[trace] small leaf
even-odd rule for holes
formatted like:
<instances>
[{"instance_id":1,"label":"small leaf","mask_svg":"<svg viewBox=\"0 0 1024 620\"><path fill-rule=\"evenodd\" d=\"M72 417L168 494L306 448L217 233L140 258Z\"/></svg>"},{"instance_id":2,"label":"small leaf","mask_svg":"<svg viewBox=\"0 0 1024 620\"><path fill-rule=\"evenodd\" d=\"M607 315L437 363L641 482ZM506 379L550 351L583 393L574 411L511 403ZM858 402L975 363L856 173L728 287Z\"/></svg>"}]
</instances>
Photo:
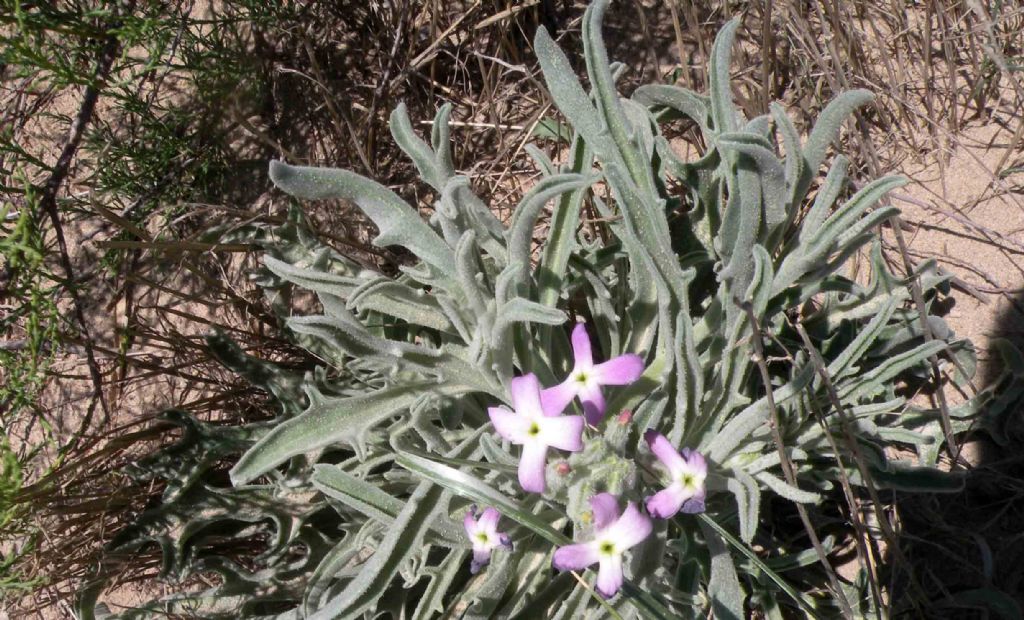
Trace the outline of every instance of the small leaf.
<instances>
[{"instance_id":1,"label":"small leaf","mask_svg":"<svg viewBox=\"0 0 1024 620\"><path fill-rule=\"evenodd\" d=\"M563 173L552 176L545 177L527 192L516 208L507 234L508 264L518 266L522 275L530 273L532 250L532 240L537 218L546 203L564 193L584 189L597 180L593 177L570 173Z\"/></svg>"},{"instance_id":2,"label":"small leaf","mask_svg":"<svg viewBox=\"0 0 1024 620\"><path fill-rule=\"evenodd\" d=\"M632 98L639 103L650 107L661 106L671 109L696 122L705 136L710 136L710 125L709 100L705 97L687 89L671 85L651 84L641 86L634 91Z\"/></svg>"},{"instance_id":3,"label":"small leaf","mask_svg":"<svg viewBox=\"0 0 1024 620\"><path fill-rule=\"evenodd\" d=\"M817 173L824 159L827 150L838 136L843 123L847 117L859 108L871 102L875 96L868 90L861 89L842 93L830 102L820 114L810 135L805 145L804 154L807 164L805 171L805 179L801 186L806 187Z\"/></svg>"},{"instance_id":4,"label":"small leaf","mask_svg":"<svg viewBox=\"0 0 1024 620\"><path fill-rule=\"evenodd\" d=\"M614 151L614 146L605 130L591 100L577 78L570 62L563 52L552 39L545 28L541 27L537 31L534 45L546 84L557 107L566 117L573 127L594 150L603 157L611 156Z\"/></svg>"},{"instance_id":5,"label":"small leaf","mask_svg":"<svg viewBox=\"0 0 1024 620\"><path fill-rule=\"evenodd\" d=\"M400 103L391 114L389 125L393 137L398 145L412 160L422 178L436 190L440 192L446 184L451 171L439 167L437 157L425 141L415 134L404 103Z\"/></svg>"},{"instance_id":6,"label":"small leaf","mask_svg":"<svg viewBox=\"0 0 1024 620\"><path fill-rule=\"evenodd\" d=\"M547 618L551 617L549 610L552 606L564 597L572 594L573 586L578 583L570 572L563 572L552 577L547 585L524 606L511 616L511 620L533 620L537 618Z\"/></svg>"},{"instance_id":7,"label":"small leaf","mask_svg":"<svg viewBox=\"0 0 1024 620\"><path fill-rule=\"evenodd\" d=\"M569 318L564 312L521 297L516 297L507 303L503 304L497 315L497 319L495 323L495 329L502 328L512 323L529 323L549 325L563 325Z\"/></svg>"},{"instance_id":8,"label":"small leaf","mask_svg":"<svg viewBox=\"0 0 1024 620\"><path fill-rule=\"evenodd\" d=\"M710 578L707 588L715 618L721 620L741 620L745 619L744 602L746 595L739 582L733 560L725 543L719 533L720 526L716 529L717 524L704 514L700 514L702 518L700 524L711 558Z\"/></svg>"},{"instance_id":9,"label":"small leaf","mask_svg":"<svg viewBox=\"0 0 1024 620\"><path fill-rule=\"evenodd\" d=\"M803 242L807 242L814 237L829 214L831 208L845 187L848 173L849 161L843 154L836 156L819 190L811 207L802 221L799 232L799 239Z\"/></svg>"},{"instance_id":10,"label":"small leaf","mask_svg":"<svg viewBox=\"0 0 1024 620\"><path fill-rule=\"evenodd\" d=\"M328 591L330 585L334 582L336 574L353 562L363 547L363 540L368 537L379 528L379 524L372 522L366 522L358 532L350 532L329 551L310 576L303 597L303 608L305 616L311 616L320 605L322 596Z\"/></svg>"},{"instance_id":11,"label":"small leaf","mask_svg":"<svg viewBox=\"0 0 1024 620\"><path fill-rule=\"evenodd\" d=\"M563 195L553 209L547 242L544 246L542 257L537 267L535 278L537 283L539 303L550 306L555 306L564 288L563 280L570 257L576 246L576 230L579 224L581 209L589 188L579 188L573 192ZM570 172L581 174L589 172L593 164L593 153L585 141L575 137L570 150L572 156Z\"/></svg>"},{"instance_id":12,"label":"small leaf","mask_svg":"<svg viewBox=\"0 0 1024 620\"><path fill-rule=\"evenodd\" d=\"M348 299L352 292L367 281L363 278L347 276L310 268L298 267L279 260L268 254L264 254L263 261L266 267L273 273L282 279L314 292L330 294L343 299Z\"/></svg>"},{"instance_id":13,"label":"small leaf","mask_svg":"<svg viewBox=\"0 0 1024 620\"><path fill-rule=\"evenodd\" d=\"M764 471L754 474L755 479L762 483L772 491L782 497L798 503L816 503L820 502L822 498L819 494L802 490L791 485L779 478Z\"/></svg>"},{"instance_id":14,"label":"small leaf","mask_svg":"<svg viewBox=\"0 0 1024 620\"><path fill-rule=\"evenodd\" d=\"M730 132L737 130L737 113L733 100L730 83L730 69L731 51L740 22L738 19L732 19L721 29L715 39L710 58L709 74L711 93L711 112L716 132Z\"/></svg>"},{"instance_id":15,"label":"small leaf","mask_svg":"<svg viewBox=\"0 0 1024 620\"><path fill-rule=\"evenodd\" d=\"M755 430L767 421L770 411L766 397L762 397L736 415L714 436L705 436L699 449L707 455L712 462L724 462L743 442ZM815 375L813 365L807 364L797 370L789 383L774 391L774 398L777 405L781 405L801 392L811 381Z\"/></svg>"},{"instance_id":16,"label":"small leaf","mask_svg":"<svg viewBox=\"0 0 1024 620\"><path fill-rule=\"evenodd\" d=\"M945 349L947 344L941 341L928 341L909 351L891 356L885 361L868 372L858 376L848 385L838 389L841 403L854 402L861 397L870 394L905 370L921 364L930 357Z\"/></svg>"},{"instance_id":17,"label":"small leaf","mask_svg":"<svg viewBox=\"0 0 1024 620\"><path fill-rule=\"evenodd\" d=\"M899 304L898 300L890 299L867 325L861 329L857 336L829 365L827 369L828 375L835 380L843 377L849 372L855 372L855 364L868 350L888 323Z\"/></svg>"},{"instance_id":18,"label":"small leaf","mask_svg":"<svg viewBox=\"0 0 1024 620\"><path fill-rule=\"evenodd\" d=\"M388 278L379 278L366 282L354 292L348 300L348 306L360 312L370 310L395 317L413 325L418 325L444 332L453 332L454 328L450 320L446 316L434 296L426 293L422 288L412 288Z\"/></svg>"},{"instance_id":19,"label":"small leaf","mask_svg":"<svg viewBox=\"0 0 1024 620\"><path fill-rule=\"evenodd\" d=\"M750 544L757 530L760 501L760 490L754 477L741 470L735 468L732 472L734 476L727 479L727 486L735 497L737 503L740 528L740 538L745 543Z\"/></svg>"},{"instance_id":20,"label":"small leaf","mask_svg":"<svg viewBox=\"0 0 1024 620\"><path fill-rule=\"evenodd\" d=\"M537 122L531 134L532 138L547 139L568 144L573 134L572 128L552 117L544 117Z\"/></svg>"},{"instance_id":21,"label":"small leaf","mask_svg":"<svg viewBox=\"0 0 1024 620\"><path fill-rule=\"evenodd\" d=\"M872 467L872 480L879 487L900 491L930 493L956 493L963 490L965 482L964 476L948 472L944 472L934 467L916 467L901 461L889 462L887 469Z\"/></svg>"},{"instance_id":22,"label":"small leaf","mask_svg":"<svg viewBox=\"0 0 1024 620\"><path fill-rule=\"evenodd\" d=\"M431 142L435 155L436 167L441 176L450 177L454 174L454 166L450 142L450 128L449 123L452 107L451 103L446 103L438 110L432 125Z\"/></svg>"}]
</instances>

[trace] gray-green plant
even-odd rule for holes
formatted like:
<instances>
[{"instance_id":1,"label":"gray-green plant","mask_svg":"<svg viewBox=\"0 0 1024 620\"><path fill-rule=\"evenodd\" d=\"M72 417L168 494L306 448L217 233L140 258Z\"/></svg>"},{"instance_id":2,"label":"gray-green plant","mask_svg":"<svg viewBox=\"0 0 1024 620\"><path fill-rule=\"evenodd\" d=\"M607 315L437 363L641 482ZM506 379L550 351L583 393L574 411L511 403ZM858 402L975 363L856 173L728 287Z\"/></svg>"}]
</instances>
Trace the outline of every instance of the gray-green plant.
<instances>
[{"instance_id":1,"label":"gray-green plant","mask_svg":"<svg viewBox=\"0 0 1024 620\"><path fill-rule=\"evenodd\" d=\"M835 155L823 179L818 175L848 115L872 101L865 90L842 93L825 110L805 140L777 103L767 115L747 119L732 102L728 65L738 22L727 24L713 47L707 96L672 85L648 85L623 98L615 87L623 66L609 63L599 30L607 1L587 9L582 29L589 93L578 79L568 58L542 28L534 43L549 93L574 132L564 163L557 164L536 146L529 149L542 177L523 197L507 225L498 220L453 165L448 105L437 112L428 141L418 137L402 105L391 114L391 134L437 197L428 220L387 187L348 171L271 163L270 176L278 188L302 200L348 200L377 224L376 246L401 246L417 259L390 277L318 242L296 211L284 228L259 232L266 251L261 282L278 311L291 314L290 291L314 291L323 313L290 315L287 330L318 362L306 373L250 357L220 334L208 343L226 365L271 394L280 411L273 420L233 428L204 423L176 410L166 418L182 429L182 439L139 464L137 475L167 482L161 503L120 534L109 553L122 561L155 542L163 557L163 574L183 584L179 593L118 615L123 618L192 613L202 617L349 618L393 617L536 618L714 617L876 615L879 601L865 572L851 584L836 578L825 555L862 534L848 529L838 506L887 491L958 491L963 480L936 468L948 423L954 433L980 421L995 421L1007 401L996 388L1019 390L1024 367L1015 351L1004 346L1005 371L994 387L945 412L920 407L909 400L931 377L927 360L933 358L960 383L973 374L974 350L933 314L920 315L909 286L917 282L929 307L949 286L931 260L900 276L884 262L877 229L897 212L880 200L906 180L890 176L848 191L848 159ZM570 317L586 320L602 360L630 352L644 358L644 370L637 382L609 391L608 417L584 432L584 449L566 458L549 458L545 493L524 493L516 479L519 449L502 439L490 424L487 408L512 403L509 387L516 377L533 373L545 387L558 383L571 368ZM704 455L709 465L706 512L655 521L652 535L630 553L622 594L606 600L594 592L590 573L557 572L552 553L594 527L586 499L605 491L636 502L661 487L644 434L649 429ZM458 522L475 506L497 508L513 549L497 549L488 567L470 574L470 541ZM698 126L707 150L690 161L679 156L661 126L681 117ZM85 619L111 611L95 605L107 575L103 572L81 593L80 610ZM538 247L534 234L550 202L549 229ZM825 535L792 526L803 515ZM894 447L912 448L918 459L894 458ZM235 457L227 485L217 465ZM190 578L214 574L208 589Z\"/></svg>"}]
</instances>

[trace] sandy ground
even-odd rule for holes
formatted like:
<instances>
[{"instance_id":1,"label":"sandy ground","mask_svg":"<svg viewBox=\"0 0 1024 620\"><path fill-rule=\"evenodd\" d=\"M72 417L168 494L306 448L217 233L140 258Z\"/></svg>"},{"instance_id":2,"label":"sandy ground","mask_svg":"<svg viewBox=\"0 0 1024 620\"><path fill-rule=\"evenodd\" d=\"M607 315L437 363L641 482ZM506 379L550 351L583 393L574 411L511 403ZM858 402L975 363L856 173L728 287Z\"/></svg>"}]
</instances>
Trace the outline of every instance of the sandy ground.
<instances>
[{"instance_id":1,"label":"sandy ground","mask_svg":"<svg viewBox=\"0 0 1024 620\"><path fill-rule=\"evenodd\" d=\"M914 182L894 193L891 201L902 210L904 220L915 228L904 235L915 259L936 258L943 268L973 287L978 297L962 289L954 291L954 303L945 318L958 335L970 338L979 349L979 381L983 384L992 374L991 363L998 362L989 351L992 337L1004 337L1020 344L1024 331L1024 314L1021 299L1024 294L1024 203L1020 174L1001 179L992 174L1007 148L1008 132L995 124L978 124L965 129L943 170L934 162L926 166L911 163L900 171ZM1020 150L1010 155L1009 162L1019 161L1024 155Z\"/></svg>"}]
</instances>

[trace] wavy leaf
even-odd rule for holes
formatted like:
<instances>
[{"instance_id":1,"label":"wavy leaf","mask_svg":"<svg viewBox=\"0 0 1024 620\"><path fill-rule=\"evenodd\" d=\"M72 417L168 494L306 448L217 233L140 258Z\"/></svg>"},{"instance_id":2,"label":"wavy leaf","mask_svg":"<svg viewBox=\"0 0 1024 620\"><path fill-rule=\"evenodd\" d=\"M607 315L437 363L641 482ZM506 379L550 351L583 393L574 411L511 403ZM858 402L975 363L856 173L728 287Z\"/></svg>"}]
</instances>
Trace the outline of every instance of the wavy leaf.
<instances>
[{"instance_id":1,"label":"wavy leaf","mask_svg":"<svg viewBox=\"0 0 1024 620\"><path fill-rule=\"evenodd\" d=\"M349 171L339 169L292 166L279 161L272 161L270 165L270 179L282 190L296 197L313 200L344 199L354 203L378 226L379 234L372 243L378 246L398 245L407 248L423 261L435 269L440 278L455 272L454 252L407 203L386 187Z\"/></svg>"}]
</instances>

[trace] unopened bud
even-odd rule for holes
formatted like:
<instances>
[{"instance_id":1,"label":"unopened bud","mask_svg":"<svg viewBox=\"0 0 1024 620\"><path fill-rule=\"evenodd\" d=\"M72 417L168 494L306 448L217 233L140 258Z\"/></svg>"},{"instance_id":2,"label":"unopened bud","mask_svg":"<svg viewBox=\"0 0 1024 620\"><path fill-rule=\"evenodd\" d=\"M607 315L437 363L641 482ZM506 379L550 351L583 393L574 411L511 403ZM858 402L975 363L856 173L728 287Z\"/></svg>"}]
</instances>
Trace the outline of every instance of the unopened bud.
<instances>
[{"instance_id":1,"label":"unopened bud","mask_svg":"<svg viewBox=\"0 0 1024 620\"><path fill-rule=\"evenodd\" d=\"M562 461L556 464L555 469L556 473L561 476L567 476L572 470L571 466L566 461Z\"/></svg>"},{"instance_id":2,"label":"unopened bud","mask_svg":"<svg viewBox=\"0 0 1024 620\"><path fill-rule=\"evenodd\" d=\"M624 409L620 413L617 417L617 422L622 426L626 426L631 422L633 415L630 410Z\"/></svg>"}]
</instances>

